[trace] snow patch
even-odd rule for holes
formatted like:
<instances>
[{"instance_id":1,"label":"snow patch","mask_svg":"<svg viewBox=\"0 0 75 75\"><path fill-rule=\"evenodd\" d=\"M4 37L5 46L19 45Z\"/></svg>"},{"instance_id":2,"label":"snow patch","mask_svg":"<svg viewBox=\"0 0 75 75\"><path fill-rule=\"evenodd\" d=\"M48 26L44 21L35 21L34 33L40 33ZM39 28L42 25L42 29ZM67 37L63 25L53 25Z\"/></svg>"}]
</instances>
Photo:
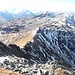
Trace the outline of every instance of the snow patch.
<instances>
[{"instance_id":1,"label":"snow patch","mask_svg":"<svg viewBox=\"0 0 75 75\"><path fill-rule=\"evenodd\" d=\"M34 42L33 38L31 41L32 42Z\"/></svg>"},{"instance_id":2,"label":"snow patch","mask_svg":"<svg viewBox=\"0 0 75 75\"><path fill-rule=\"evenodd\" d=\"M0 57L0 62L3 63L6 59L9 60L9 58L7 57Z\"/></svg>"},{"instance_id":3,"label":"snow patch","mask_svg":"<svg viewBox=\"0 0 75 75\"><path fill-rule=\"evenodd\" d=\"M35 29L32 33L33 36L35 36L37 31L38 31L39 27Z\"/></svg>"}]
</instances>

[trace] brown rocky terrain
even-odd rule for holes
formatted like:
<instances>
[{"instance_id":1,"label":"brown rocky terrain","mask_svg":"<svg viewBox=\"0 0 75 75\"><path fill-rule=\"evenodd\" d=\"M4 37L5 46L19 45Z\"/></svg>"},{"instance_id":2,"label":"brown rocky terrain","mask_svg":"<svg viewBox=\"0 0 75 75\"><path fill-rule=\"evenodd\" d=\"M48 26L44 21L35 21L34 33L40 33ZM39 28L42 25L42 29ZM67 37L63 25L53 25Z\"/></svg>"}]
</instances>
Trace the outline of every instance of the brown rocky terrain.
<instances>
[{"instance_id":1,"label":"brown rocky terrain","mask_svg":"<svg viewBox=\"0 0 75 75\"><path fill-rule=\"evenodd\" d=\"M28 32L20 38L19 38L12 43L15 44L21 48L23 48L23 46L27 44L27 42L31 41L32 40L34 36L33 35L33 31L30 31Z\"/></svg>"},{"instance_id":2,"label":"brown rocky terrain","mask_svg":"<svg viewBox=\"0 0 75 75\"><path fill-rule=\"evenodd\" d=\"M18 72L14 72L10 70L7 70L3 68L0 68L0 75L20 75Z\"/></svg>"}]
</instances>

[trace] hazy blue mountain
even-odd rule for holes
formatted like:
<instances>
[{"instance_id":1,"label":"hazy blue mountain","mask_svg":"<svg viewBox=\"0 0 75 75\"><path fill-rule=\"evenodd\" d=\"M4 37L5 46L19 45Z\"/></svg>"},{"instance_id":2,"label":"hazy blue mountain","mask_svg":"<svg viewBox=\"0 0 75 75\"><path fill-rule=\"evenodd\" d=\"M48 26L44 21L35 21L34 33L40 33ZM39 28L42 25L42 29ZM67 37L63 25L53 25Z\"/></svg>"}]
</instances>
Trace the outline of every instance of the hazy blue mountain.
<instances>
[{"instance_id":1,"label":"hazy blue mountain","mask_svg":"<svg viewBox=\"0 0 75 75\"><path fill-rule=\"evenodd\" d=\"M0 17L1 17L7 20L10 20L14 18L12 15L13 14L11 14L6 11L0 11Z\"/></svg>"},{"instance_id":2,"label":"hazy blue mountain","mask_svg":"<svg viewBox=\"0 0 75 75\"><path fill-rule=\"evenodd\" d=\"M32 12L28 10L23 10L19 12L18 12L15 14L12 15L16 18L22 18L35 16L36 15Z\"/></svg>"},{"instance_id":3,"label":"hazy blue mountain","mask_svg":"<svg viewBox=\"0 0 75 75\"><path fill-rule=\"evenodd\" d=\"M6 10L0 10L0 18L3 18L7 20L11 20L17 18L22 18L35 16L35 15L37 12L32 11L24 9L18 9L12 8L14 9Z\"/></svg>"}]
</instances>

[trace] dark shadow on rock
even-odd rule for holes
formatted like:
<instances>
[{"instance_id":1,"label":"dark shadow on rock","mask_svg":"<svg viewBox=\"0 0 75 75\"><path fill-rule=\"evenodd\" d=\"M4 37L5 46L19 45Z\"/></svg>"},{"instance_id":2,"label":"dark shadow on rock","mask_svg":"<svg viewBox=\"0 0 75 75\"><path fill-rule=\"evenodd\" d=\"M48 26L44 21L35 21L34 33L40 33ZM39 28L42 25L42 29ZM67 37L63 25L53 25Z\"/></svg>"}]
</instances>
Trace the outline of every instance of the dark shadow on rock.
<instances>
[{"instance_id":1,"label":"dark shadow on rock","mask_svg":"<svg viewBox=\"0 0 75 75\"><path fill-rule=\"evenodd\" d=\"M67 25L59 27L57 26L52 26L54 25L46 27L39 28L39 31L38 29L37 33L33 39L35 41L27 43L23 49L23 51L24 49L29 57L30 55L29 60L30 62L37 63L44 63L48 61L49 60L53 60L51 61L56 60L57 60L59 64L63 65L68 67L75 68L75 57L74 59L75 55L75 31L73 30L72 29L70 26L65 26Z\"/></svg>"},{"instance_id":2,"label":"dark shadow on rock","mask_svg":"<svg viewBox=\"0 0 75 75\"><path fill-rule=\"evenodd\" d=\"M12 53L10 49L11 48L9 48L4 44L1 42L0 43L0 56L12 55Z\"/></svg>"},{"instance_id":3,"label":"dark shadow on rock","mask_svg":"<svg viewBox=\"0 0 75 75\"><path fill-rule=\"evenodd\" d=\"M12 54L13 54L18 57L24 57L25 59L26 56L24 52L23 52L21 48L20 50L20 47L14 44L9 44L9 46L8 46L11 50Z\"/></svg>"}]
</instances>

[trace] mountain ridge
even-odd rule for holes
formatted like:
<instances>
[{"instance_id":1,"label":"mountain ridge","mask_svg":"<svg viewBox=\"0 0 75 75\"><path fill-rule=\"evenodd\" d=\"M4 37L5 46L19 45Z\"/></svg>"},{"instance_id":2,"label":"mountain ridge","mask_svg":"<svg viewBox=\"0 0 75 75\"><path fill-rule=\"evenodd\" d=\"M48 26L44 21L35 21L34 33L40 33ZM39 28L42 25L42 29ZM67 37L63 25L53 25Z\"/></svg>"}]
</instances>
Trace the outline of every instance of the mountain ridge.
<instances>
[{"instance_id":1,"label":"mountain ridge","mask_svg":"<svg viewBox=\"0 0 75 75\"><path fill-rule=\"evenodd\" d=\"M19 71L22 74L37 75L41 74L40 75L74 75L75 73L75 39L75 15L71 13L71 14L62 13L58 14L50 13L49 15L49 12L45 12L43 13L38 15L34 17L29 18L15 19L14 19L3 24L2 25L0 31L0 40L3 42L0 42L0 59L0 65L1 67L15 71ZM1 60L2 59L3 57L3 60Z\"/></svg>"}]
</instances>

